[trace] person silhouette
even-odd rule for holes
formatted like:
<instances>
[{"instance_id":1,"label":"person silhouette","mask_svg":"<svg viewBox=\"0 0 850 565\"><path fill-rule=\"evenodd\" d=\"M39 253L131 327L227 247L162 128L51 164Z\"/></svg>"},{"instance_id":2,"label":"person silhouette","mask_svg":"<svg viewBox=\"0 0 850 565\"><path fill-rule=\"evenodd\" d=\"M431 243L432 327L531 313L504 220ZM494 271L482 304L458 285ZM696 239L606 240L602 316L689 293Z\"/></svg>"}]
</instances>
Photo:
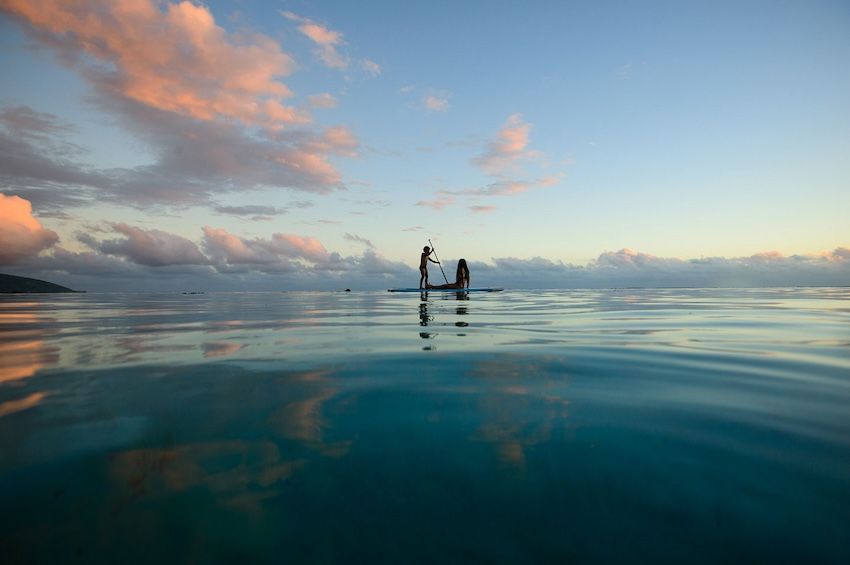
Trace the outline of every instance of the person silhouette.
<instances>
[{"instance_id":1,"label":"person silhouette","mask_svg":"<svg viewBox=\"0 0 850 565\"><path fill-rule=\"evenodd\" d=\"M419 289L428 288L428 276L427 265L428 261L439 264L440 262L429 257L432 251L430 247L425 246L421 255L419 268L420 272L420 278Z\"/></svg>"},{"instance_id":2,"label":"person silhouette","mask_svg":"<svg viewBox=\"0 0 850 565\"><path fill-rule=\"evenodd\" d=\"M469 288L470 284L470 273L467 262L464 258L461 258L458 263L455 282L442 285L430 285L426 283L426 288L431 289L460 289Z\"/></svg>"}]
</instances>

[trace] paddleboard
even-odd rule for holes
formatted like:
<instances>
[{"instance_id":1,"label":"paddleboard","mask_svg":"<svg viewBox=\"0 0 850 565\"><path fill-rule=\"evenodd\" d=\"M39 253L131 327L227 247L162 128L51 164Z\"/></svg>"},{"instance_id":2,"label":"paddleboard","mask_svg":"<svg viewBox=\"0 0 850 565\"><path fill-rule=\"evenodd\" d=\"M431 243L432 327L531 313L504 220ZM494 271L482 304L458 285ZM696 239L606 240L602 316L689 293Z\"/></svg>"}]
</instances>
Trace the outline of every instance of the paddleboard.
<instances>
[{"instance_id":1,"label":"paddleboard","mask_svg":"<svg viewBox=\"0 0 850 565\"><path fill-rule=\"evenodd\" d=\"M431 289L408 288L401 288L397 289L388 289L388 292L452 292L456 293L465 292L496 292L503 291L503 288L476 288L454 289L430 288Z\"/></svg>"}]
</instances>

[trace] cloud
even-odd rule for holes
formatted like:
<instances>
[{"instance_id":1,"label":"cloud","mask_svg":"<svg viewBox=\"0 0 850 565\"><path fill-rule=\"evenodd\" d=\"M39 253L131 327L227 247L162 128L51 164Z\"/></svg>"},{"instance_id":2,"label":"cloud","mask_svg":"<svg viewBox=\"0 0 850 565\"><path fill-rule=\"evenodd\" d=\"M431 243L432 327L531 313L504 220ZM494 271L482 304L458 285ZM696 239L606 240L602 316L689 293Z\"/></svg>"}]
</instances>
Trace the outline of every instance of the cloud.
<instances>
[{"instance_id":1,"label":"cloud","mask_svg":"<svg viewBox=\"0 0 850 565\"><path fill-rule=\"evenodd\" d=\"M417 278L411 263L388 260L377 251L372 241L346 232L344 239L368 246L361 255L345 256L328 248L319 240L308 235L275 233L268 237L245 238L221 228L204 227L201 247L181 235L117 223L103 230L94 225L77 237L90 251L74 252L61 247L55 234L44 228L33 216L29 202L18 197L1 196L0 203L0 259L12 273L42 278L82 290L172 290L177 289L242 290L358 288L371 289L411 285ZM581 266L542 258L495 257L488 262L469 260L476 285L517 288L732 287L795 286L842 286L850 279L850 247L843 246L824 252L786 256L774 250L743 257L715 257L688 259L662 257L628 248L600 253L597 258ZM422 231L417 225L403 231ZM447 265L457 260L441 257Z\"/></svg>"},{"instance_id":2,"label":"cloud","mask_svg":"<svg viewBox=\"0 0 850 565\"><path fill-rule=\"evenodd\" d=\"M248 239L237 236L221 228L204 227L205 248L214 259L220 272L238 272L242 273L257 272L287 276L313 289L317 284L324 288L335 281L344 282L357 280L368 288L368 279L361 278L369 274L378 276L382 279L391 278L402 273L411 276L415 271L406 264L389 261L374 250L371 241L352 234L344 235L347 240L363 243L368 247L362 256L343 257L338 253L328 251L318 239L301 235L274 233L269 239L263 238ZM372 279L373 284L380 279Z\"/></svg>"},{"instance_id":3,"label":"cloud","mask_svg":"<svg viewBox=\"0 0 850 565\"><path fill-rule=\"evenodd\" d=\"M494 139L488 142L483 152L472 158L470 162L491 178L491 182L482 187L455 191L442 190L441 193L474 198L485 196L511 196L520 194L536 188L547 187L558 184L564 176L563 172L549 172L545 156L540 152L529 148L530 140L531 124L525 122L520 114L511 114ZM474 204L468 208L474 212L491 211L493 206ZM539 170L536 179L520 165L534 167ZM440 203L439 197L435 202Z\"/></svg>"},{"instance_id":4,"label":"cloud","mask_svg":"<svg viewBox=\"0 0 850 565\"><path fill-rule=\"evenodd\" d=\"M270 239L257 238L247 239L239 237L223 229L204 226L204 245L210 255L222 265L253 265L266 270L279 271L291 270L295 268L293 261L301 259L315 264L327 262L331 256L320 241L314 238L290 234L274 233Z\"/></svg>"},{"instance_id":5,"label":"cloud","mask_svg":"<svg viewBox=\"0 0 850 565\"><path fill-rule=\"evenodd\" d=\"M410 286L418 279L412 264L387 260L374 249L368 247L362 255L344 257L326 249L316 240L298 235L282 243L278 237L246 239L220 229L206 228L204 238L213 266L196 265L146 266L96 252L73 253L56 246L50 253L32 257L11 269L19 274L44 278L75 288L91 290L183 290L187 289L230 290L329 289L338 288L382 289L394 286ZM850 248L840 247L828 252L806 255L758 254L746 257L689 259L667 258L627 249L602 253L594 260L580 266L540 257L525 258L499 257L486 262L468 258L475 285L513 288L742 287L782 286L844 286L850 275ZM442 257L444 264L453 265L457 259Z\"/></svg>"},{"instance_id":6,"label":"cloud","mask_svg":"<svg viewBox=\"0 0 850 565\"><path fill-rule=\"evenodd\" d=\"M351 58L340 52L340 48L347 44L342 33L331 29L310 19L291 12L282 10L279 13L290 21L296 22L298 31L312 41L316 46L314 53L329 68L341 70L348 69L351 65ZM360 69L372 77L378 77L381 73L383 68L376 62L367 58L362 58L357 63Z\"/></svg>"},{"instance_id":7,"label":"cloud","mask_svg":"<svg viewBox=\"0 0 850 565\"><path fill-rule=\"evenodd\" d=\"M584 265L572 265L539 257L527 259L511 257L493 259L493 264L481 263L471 265L471 270L477 274L476 279L487 283L522 288L715 287L822 286L844 285L850 276L850 248L838 247L832 251L814 254L785 256L777 252L760 253L748 257L685 259L662 257L629 249L602 253L594 260Z\"/></svg>"},{"instance_id":8,"label":"cloud","mask_svg":"<svg viewBox=\"0 0 850 565\"><path fill-rule=\"evenodd\" d=\"M638 252L627 247L616 252L605 252L599 255L596 261L596 266L600 268L629 269L638 269L648 267L660 267L664 265L676 265L681 261L677 259L663 259L649 254Z\"/></svg>"},{"instance_id":9,"label":"cloud","mask_svg":"<svg viewBox=\"0 0 850 565\"><path fill-rule=\"evenodd\" d=\"M330 155L357 156L358 140L347 128L337 126L314 132L304 131L270 132L264 137L248 136L232 124L200 121L177 116L126 101L102 100L98 103L105 109L115 114L153 149L155 160L153 164L130 168L93 170L63 155L62 139L54 139L50 142L28 142L26 137L16 138L0 123L0 179L5 184L18 187L34 200L47 204L54 212L66 206L86 205L95 199L133 206L181 206L209 203L213 194L269 187L277 187L308 192L325 193L344 188L340 174L329 162Z\"/></svg>"},{"instance_id":10,"label":"cloud","mask_svg":"<svg viewBox=\"0 0 850 565\"><path fill-rule=\"evenodd\" d=\"M337 105L337 101L335 97L329 93L319 93L321 94L312 95L308 97L309 103L311 107L316 108L335 108Z\"/></svg>"},{"instance_id":11,"label":"cloud","mask_svg":"<svg viewBox=\"0 0 850 565\"><path fill-rule=\"evenodd\" d=\"M494 139L490 141L482 154L472 159L472 163L490 175L499 175L511 171L519 161L540 155L536 152L528 150L531 125L524 121L520 114L512 114L507 120L505 124Z\"/></svg>"},{"instance_id":12,"label":"cloud","mask_svg":"<svg viewBox=\"0 0 850 565\"><path fill-rule=\"evenodd\" d=\"M381 66L377 63L371 60L367 59L361 59L360 64L361 68L368 74L374 77L380 76L382 70Z\"/></svg>"},{"instance_id":13,"label":"cloud","mask_svg":"<svg viewBox=\"0 0 850 565\"><path fill-rule=\"evenodd\" d=\"M328 261L331 257L329 253L321 242L315 238L289 234L274 233L272 236L270 247L276 254L297 258L302 258L315 263L320 263Z\"/></svg>"},{"instance_id":14,"label":"cloud","mask_svg":"<svg viewBox=\"0 0 850 565\"><path fill-rule=\"evenodd\" d=\"M288 213L288 209L284 207L257 205L231 206L220 205L213 208L217 213L226 214L249 219L252 221L269 221L280 215ZM304 207L293 204L293 207Z\"/></svg>"},{"instance_id":15,"label":"cloud","mask_svg":"<svg viewBox=\"0 0 850 565\"><path fill-rule=\"evenodd\" d=\"M334 31L307 18L302 17L288 11L281 11L281 14L289 20L299 23L298 30L317 45L316 54L327 67L337 69L344 69L349 66L350 60L345 56L339 53L338 47L346 44L340 32Z\"/></svg>"},{"instance_id":16,"label":"cloud","mask_svg":"<svg viewBox=\"0 0 850 565\"><path fill-rule=\"evenodd\" d=\"M59 237L55 232L44 228L41 224L32 214L32 206L30 202L18 196L7 196L0 193L0 264L8 265L20 262L25 259L36 255L58 243Z\"/></svg>"},{"instance_id":17,"label":"cloud","mask_svg":"<svg viewBox=\"0 0 850 565\"><path fill-rule=\"evenodd\" d=\"M429 207L435 210L440 211L450 205L454 204L455 200L453 196L449 195L442 191L440 191L436 199L432 200L421 200L415 203L416 206Z\"/></svg>"},{"instance_id":18,"label":"cloud","mask_svg":"<svg viewBox=\"0 0 850 565\"><path fill-rule=\"evenodd\" d=\"M319 136L312 136L304 140L300 147L305 151L311 154L320 155L328 154L352 157L356 157L359 144L357 137L347 128L342 126L335 126L325 129Z\"/></svg>"},{"instance_id":19,"label":"cloud","mask_svg":"<svg viewBox=\"0 0 850 565\"><path fill-rule=\"evenodd\" d=\"M173 265L204 265L209 263L208 259L201 253L196 244L183 237L156 229L150 230L145 230L122 223L112 225L114 231L125 236L125 239L116 239L99 242L96 246L97 250L104 254L122 257L134 263L147 266L158 267Z\"/></svg>"},{"instance_id":20,"label":"cloud","mask_svg":"<svg viewBox=\"0 0 850 565\"><path fill-rule=\"evenodd\" d=\"M252 265L263 265L275 262L276 258L261 245L241 238L223 229L206 226L202 229L204 233L204 244L207 254L225 264L237 265L241 264Z\"/></svg>"},{"instance_id":21,"label":"cloud","mask_svg":"<svg viewBox=\"0 0 850 565\"><path fill-rule=\"evenodd\" d=\"M272 206L254 205L246 205L244 206L216 206L214 210L220 213L241 216L251 216L256 215L271 216L284 214L288 211L286 209Z\"/></svg>"},{"instance_id":22,"label":"cloud","mask_svg":"<svg viewBox=\"0 0 850 565\"><path fill-rule=\"evenodd\" d=\"M67 140L67 135L73 131L72 127L52 114L37 112L25 106L4 107L0 112L0 182L15 193L38 205L40 211L59 212L65 207L84 205L93 198L88 187L105 187L111 182L108 176L79 164L74 160L83 152L80 148Z\"/></svg>"},{"instance_id":23,"label":"cloud","mask_svg":"<svg viewBox=\"0 0 850 565\"><path fill-rule=\"evenodd\" d=\"M0 110L0 181L42 202L53 202L51 213L61 213L61 205L77 205L98 200L138 206L183 206L210 203L212 194L270 187L324 193L345 188L340 174L328 159L333 155L356 156L356 136L341 126L318 131L306 112L283 104L292 93L280 79L293 73L294 63L272 38L258 34L229 33L217 25L208 8L188 2L162 3L145 0L64 2L53 0L38 3L10 0L0 3L0 10L12 15L39 42L53 49L61 63L79 73L95 90L89 102L95 109L118 117L117 124L146 144L155 162L144 166L99 170L81 163L85 151L66 140L71 128L52 117L21 106ZM331 98L313 100L328 105Z\"/></svg>"},{"instance_id":24,"label":"cloud","mask_svg":"<svg viewBox=\"0 0 850 565\"><path fill-rule=\"evenodd\" d=\"M375 247L371 241L362 237L348 233L343 234L345 240L363 244L369 248L373 248Z\"/></svg>"},{"instance_id":25,"label":"cloud","mask_svg":"<svg viewBox=\"0 0 850 565\"><path fill-rule=\"evenodd\" d=\"M72 132L74 128L69 124L63 123L53 114L38 112L25 106L4 107L0 112L0 122L7 131L15 138L49 144L56 138Z\"/></svg>"},{"instance_id":26,"label":"cloud","mask_svg":"<svg viewBox=\"0 0 850 565\"><path fill-rule=\"evenodd\" d=\"M473 205L469 207L470 211L477 213L489 213L494 211L497 207L490 205Z\"/></svg>"},{"instance_id":27,"label":"cloud","mask_svg":"<svg viewBox=\"0 0 850 565\"><path fill-rule=\"evenodd\" d=\"M523 193L535 188L552 186L558 183L561 177L560 175L550 175L541 178L530 180L503 180L492 183L481 189L474 189L469 191L465 191L466 194L481 195L509 196Z\"/></svg>"},{"instance_id":28,"label":"cloud","mask_svg":"<svg viewBox=\"0 0 850 565\"><path fill-rule=\"evenodd\" d=\"M444 112L448 111L449 107L449 102L447 97L443 97L431 95L425 96L425 98L423 103L428 110L436 112Z\"/></svg>"},{"instance_id":29,"label":"cloud","mask_svg":"<svg viewBox=\"0 0 850 565\"><path fill-rule=\"evenodd\" d=\"M70 2L59 0L44 0L34 3L28 0L4 0L2 9L27 24L60 53L64 61L82 69L86 76L100 87L147 106L203 120L227 118L251 125L266 125L302 123L305 118L281 102L293 93L277 78L291 74L295 63L272 38L258 34L229 34L217 25L208 8L187 1L162 5L151 0L127 0L120 2L97 0Z\"/></svg>"},{"instance_id":30,"label":"cloud","mask_svg":"<svg viewBox=\"0 0 850 565\"><path fill-rule=\"evenodd\" d=\"M25 265L27 272L35 272L51 274L60 273L107 279L116 277L145 279L150 274L140 266L123 259L103 254L95 248L91 251L76 252L70 251L60 246L56 246L48 256L44 254L27 261ZM97 245L93 238L88 242Z\"/></svg>"},{"instance_id":31,"label":"cloud","mask_svg":"<svg viewBox=\"0 0 850 565\"><path fill-rule=\"evenodd\" d=\"M490 177L492 181L482 187L459 190L440 190L434 200L420 200L415 204L419 206L429 206L437 210L441 210L454 202L451 195L469 198L473 201L480 197L495 196L514 196L538 188L554 186L561 182L564 176L563 172L549 172L545 157L541 152L529 148L530 140L531 124L525 122L520 114L511 114L494 139L488 142L483 152L469 161ZM494 206L474 203L467 208L472 212L481 212L494 210ZM536 178L529 172L522 170L521 165L534 165L537 170ZM418 149L432 151L431 147Z\"/></svg>"}]
</instances>

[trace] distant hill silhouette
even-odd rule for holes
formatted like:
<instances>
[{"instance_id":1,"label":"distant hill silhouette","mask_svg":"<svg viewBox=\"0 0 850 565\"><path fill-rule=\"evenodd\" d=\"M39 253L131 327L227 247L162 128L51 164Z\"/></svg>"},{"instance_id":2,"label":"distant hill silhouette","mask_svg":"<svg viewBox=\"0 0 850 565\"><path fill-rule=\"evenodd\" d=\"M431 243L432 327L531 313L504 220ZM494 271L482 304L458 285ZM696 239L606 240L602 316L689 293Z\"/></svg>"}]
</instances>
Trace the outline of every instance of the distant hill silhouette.
<instances>
[{"instance_id":1,"label":"distant hill silhouette","mask_svg":"<svg viewBox=\"0 0 850 565\"><path fill-rule=\"evenodd\" d=\"M5 274L0 274L0 293L69 293L78 292L63 286L37 279Z\"/></svg>"}]
</instances>

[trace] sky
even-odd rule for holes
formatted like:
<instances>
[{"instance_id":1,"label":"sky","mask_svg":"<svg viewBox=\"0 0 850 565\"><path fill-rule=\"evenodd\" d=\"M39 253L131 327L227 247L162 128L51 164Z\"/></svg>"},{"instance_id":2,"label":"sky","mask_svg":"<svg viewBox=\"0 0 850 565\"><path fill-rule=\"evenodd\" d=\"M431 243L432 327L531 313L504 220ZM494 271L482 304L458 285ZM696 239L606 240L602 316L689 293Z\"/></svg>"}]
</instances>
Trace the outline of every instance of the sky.
<instances>
[{"instance_id":1,"label":"sky","mask_svg":"<svg viewBox=\"0 0 850 565\"><path fill-rule=\"evenodd\" d=\"M0 0L0 271L45 279L87 290L226 290L371 289L417 285L419 253L431 239L450 281L461 256L469 260L473 285L540 288L647 286L850 285L850 5L846 1L578 2L402 2L71 0ZM430 282L443 282L442 273L432 264Z\"/></svg>"}]
</instances>

